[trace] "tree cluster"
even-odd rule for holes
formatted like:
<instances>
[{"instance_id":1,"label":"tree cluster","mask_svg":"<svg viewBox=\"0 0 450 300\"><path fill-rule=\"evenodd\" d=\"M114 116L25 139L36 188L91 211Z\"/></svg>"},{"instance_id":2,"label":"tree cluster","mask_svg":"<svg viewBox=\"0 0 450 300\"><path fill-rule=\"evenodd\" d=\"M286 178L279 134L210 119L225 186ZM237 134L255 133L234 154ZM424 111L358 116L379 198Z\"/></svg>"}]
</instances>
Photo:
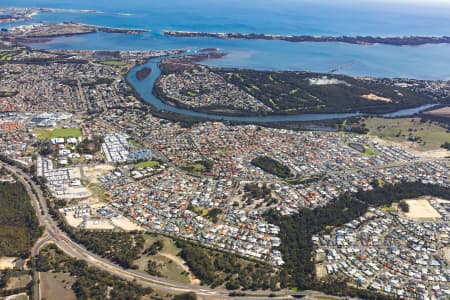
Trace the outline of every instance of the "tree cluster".
<instances>
[{"instance_id":1,"label":"tree cluster","mask_svg":"<svg viewBox=\"0 0 450 300\"><path fill-rule=\"evenodd\" d=\"M102 271L94 267L89 267L85 261L75 259L66 255L54 245L50 245L40 251L35 261L37 271L42 272L61 272L68 273L76 279L72 287L77 299L113 299L124 300L141 299L142 296L152 293L152 289L143 287L139 285L122 279L107 272Z\"/></svg>"},{"instance_id":2,"label":"tree cluster","mask_svg":"<svg viewBox=\"0 0 450 300\"><path fill-rule=\"evenodd\" d=\"M29 256L31 248L35 242L42 234L42 229L39 225L35 210L32 206L28 194L20 182L11 183L5 182L0 182L0 256L18 256L25 258Z\"/></svg>"},{"instance_id":3,"label":"tree cluster","mask_svg":"<svg viewBox=\"0 0 450 300\"><path fill-rule=\"evenodd\" d=\"M72 236L76 241L84 245L89 250L116 263L125 268L134 268L133 262L143 250L144 244L144 240L141 234L133 235L126 232L97 232L81 231L79 232L74 232Z\"/></svg>"},{"instance_id":4,"label":"tree cluster","mask_svg":"<svg viewBox=\"0 0 450 300\"><path fill-rule=\"evenodd\" d=\"M190 269L203 283L212 287L222 286L223 285L228 289L232 290L241 288L245 290L249 289L253 290L260 289L275 289L278 279L276 271L269 265L262 263L253 262L239 258L236 254L216 251L204 248L189 242L181 241L177 241L177 246L182 249L180 255L186 262Z\"/></svg>"},{"instance_id":5,"label":"tree cluster","mask_svg":"<svg viewBox=\"0 0 450 300\"><path fill-rule=\"evenodd\" d=\"M289 168L278 161L270 157L264 156L260 156L258 157L253 159L251 162L253 165L258 167L267 172L277 176L281 178L287 178L292 176L292 174Z\"/></svg>"}]
</instances>

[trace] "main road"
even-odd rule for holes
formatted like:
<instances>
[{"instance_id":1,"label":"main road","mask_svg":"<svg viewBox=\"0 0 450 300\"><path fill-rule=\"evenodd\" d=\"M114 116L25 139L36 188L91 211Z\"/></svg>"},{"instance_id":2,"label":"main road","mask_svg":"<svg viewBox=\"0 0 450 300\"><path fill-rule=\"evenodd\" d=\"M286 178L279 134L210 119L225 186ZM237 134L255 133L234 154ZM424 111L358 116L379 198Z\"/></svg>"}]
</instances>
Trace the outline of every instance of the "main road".
<instances>
[{"instance_id":1,"label":"main road","mask_svg":"<svg viewBox=\"0 0 450 300\"><path fill-rule=\"evenodd\" d=\"M136 270L125 269L91 252L71 239L67 234L59 230L57 225L51 216L41 188L35 184L31 177L27 173L16 167L0 161L0 165L10 172L14 174L23 185L30 197L32 204L36 211L40 225L45 227L46 235L40 239L32 249L32 253L35 257L41 248L48 242L52 241L62 249L67 254L78 259L84 260L91 265L127 280L132 280L144 286L147 286L162 291L175 294L192 291L203 298L212 299L230 299L229 291L222 289L213 289L205 287L179 283L135 271ZM35 298L39 300L39 287L35 287Z\"/></svg>"}]
</instances>

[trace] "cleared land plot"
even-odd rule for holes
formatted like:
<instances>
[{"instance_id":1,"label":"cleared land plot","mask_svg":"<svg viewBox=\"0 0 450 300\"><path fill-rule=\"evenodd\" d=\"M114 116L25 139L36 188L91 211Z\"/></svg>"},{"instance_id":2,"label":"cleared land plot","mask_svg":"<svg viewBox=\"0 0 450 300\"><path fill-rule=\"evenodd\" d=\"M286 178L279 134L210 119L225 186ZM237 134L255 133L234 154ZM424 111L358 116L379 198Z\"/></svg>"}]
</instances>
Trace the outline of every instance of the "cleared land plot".
<instances>
[{"instance_id":1,"label":"cleared land plot","mask_svg":"<svg viewBox=\"0 0 450 300\"><path fill-rule=\"evenodd\" d=\"M76 296L71 288L72 285L76 280L67 274L62 273L42 272L40 275L40 287L42 299L53 300L62 300L60 299L69 300L76 300Z\"/></svg>"},{"instance_id":2,"label":"cleared land plot","mask_svg":"<svg viewBox=\"0 0 450 300\"><path fill-rule=\"evenodd\" d=\"M406 217L410 218L410 219L419 221L440 219L441 215L432 207L428 200L429 199L422 198L418 198L420 199L409 199L404 201L409 205L409 212L405 213Z\"/></svg>"},{"instance_id":3,"label":"cleared land plot","mask_svg":"<svg viewBox=\"0 0 450 300\"><path fill-rule=\"evenodd\" d=\"M105 164L98 164L100 165L87 166L83 166L82 169L81 173L83 174L83 179L95 184L98 183L98 178L103 175L110 171L111 171L115 168L113 166Z\"/></svg>"},{"instance_id":4,"label":"cleared land plot","mask_svg":"<svg viewBox=\"0 0 450 300\"><path fill-rule=\"evenodd\" d=\"M18 259L15 257L1 257L0 260L0 270L9 269L10 269L14 268L15 264L15 261ZM1 234L0 236L1 238Z\"/></svg>"},{"instance_id":5,"label":"cleared land plot","mask_svg":"<svg viewBox=\"0 0 450 300\"><path fill-rule=\"evenodd\" d=\"M28 274L24 274L20 275L14 276L10 278L7 285L7 289L15 289L22 288L26 287L28 283L32 280L31 276Z\"/></svg>"},{"instance_id":6,"label":"cleared land plot","mask_svg":"<svg viewBox=\"0 0 450 300\"><path fill-rule=\"evenodd\" d=\"M377 136L388 141L402 142L406 142L415 149L421 151L426 151L440 149L441 145L446 142L450 142L450 133L444 128L433 122L421 123L419 118L383 119L385 118L370 118L363 120L369 130L369 135ZM408 141L412 139L416 139L415 142Z\"/></svg>"},{"instance_id":7,"label":"cleared land plot","mask_svg":"<svg viewBox=\"0 0 450 300\"><path fill-rule=\"evenodd\" d=\"M19 294L13 295L5 297L4 300L29 300L29 298L26 293L21 293Z\"/></svg>"},{"instance_id":8,"label":"cleared land plot","mask_svg":"<svg viewBox=\"0 0 450 300\"><path fill-rule=\"evenodd\" d=\"M424 113L424 114L429 115L443 117L450 117L450 107L443 107L438 109L425 112Z\"/></svg>"},{"instance_id":9,"label":"cleared land plot","mask_svg":"<svg viewBox=\"0 0 450 300\"><path fill-rule=\"evenodd\" d=\"M44 139L59 138L80 137L82 136L82 133L81 128L77 127L75 128L57 128L52 130L42 129L35 129L32 133L36 134L38 138L42 140Z\"/></svg>"},{"instance_id":10,"label":"cleared land plot","mask_svg":"<svg viewBox=\"0 0 450 300\"><path fill-rule=\"evenodd\" d=\"M444 255L445 260L449 263L450 263L450 247L447 247L442 250Z\"/></svg>"},{"instance_id":11,"label":"cleared land plot","mask_svg":"<svg viewBox=\"0 0 450 300\"><path fill-rule=\"evenodd\" d=\"M132 231L136 230L143 231L144 229L127 218L123 216L119 216L121 217L115 217L111 219L111 223L115 226L120 228L123 230L128 231Z\"/></svg>"}]
</instances>

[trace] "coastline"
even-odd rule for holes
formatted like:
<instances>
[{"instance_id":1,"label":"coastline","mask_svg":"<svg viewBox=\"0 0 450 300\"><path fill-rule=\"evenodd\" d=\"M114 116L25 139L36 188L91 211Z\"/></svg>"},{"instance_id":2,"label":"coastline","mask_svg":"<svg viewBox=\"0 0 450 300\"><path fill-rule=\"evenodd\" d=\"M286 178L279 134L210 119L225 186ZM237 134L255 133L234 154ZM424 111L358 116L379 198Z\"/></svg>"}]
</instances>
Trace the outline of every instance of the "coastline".
<instances>
[{"instance_id":1,"label":"coastline","mask_svg":"<svg viewBox=\"0 0 450 300\"><path fill-rule=\"evenodd\" d=\"M65 22L61 23L51 23L47 24L39 23L28 25L28 32L22 32L20 31L16 32L16 28L21 28L17 27L4 32L0 33L0 39L4 41L8 41L16 43L42 43L48 42L55 38L77 36L91 34L99 32L121 34L141 34L150 32L150 30L138 29L118 28L102 26L98 26L81 23L69 22ZM37 26L34 28L30 26Z\"/></svg>"},{"instance_id":2,"label":"coastline","mask_svg":"<svg viewBox=\"0 0 450 300\"><path fill-rule=\"evenodd\" d=\"M450 36L418 36L390 37L368 36L325 36L303 35L276 35L252 33L247 34L239 33L213 33L205 32L183 31L177 31L163 30L163 35L165 36L191 38L199 38L203 37L223 39L236 39L259 40L279 40L298 43L309 42L337 42L361 45L372 45L379 44L395 46L416 46L428 44L450 44Z\"/></svg>"}]
</instances>

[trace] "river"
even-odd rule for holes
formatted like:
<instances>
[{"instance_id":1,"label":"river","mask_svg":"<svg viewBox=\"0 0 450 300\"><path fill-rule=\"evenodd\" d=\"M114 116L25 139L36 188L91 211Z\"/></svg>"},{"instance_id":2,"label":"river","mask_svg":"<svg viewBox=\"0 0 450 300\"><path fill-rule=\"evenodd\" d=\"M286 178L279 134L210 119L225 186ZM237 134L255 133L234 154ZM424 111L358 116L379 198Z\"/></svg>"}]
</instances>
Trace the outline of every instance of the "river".
<instances>
[{"instance_id":1,"label":"river","mask_svg":"<svg viewBox=\"0 0 450 300\"><path fill-rule=\"evenodd\" d=\"M168 57L161 57L152 59L145 63L137 66L130 71L127 78L144 101L159 110L163 110L199 118L205 118L213 120L235 121L249 123L263 123L284 122L315 121L335 119L340 119L364 115L358 112L350 113L309 114L281 115L257 116L232 116L213 114L198 112L192 110L180 108L167 104L152 93L155 82L161 73L158 65L161 60ZM392 113L384 114L378 116L390 118L410 116L418 113L433 106L433 104L429 104L418 107L400 110ZM145 67L149 67L152 71L150 75L143 80L136 79L136 72Z\"/></svg>"}]
</instances>

